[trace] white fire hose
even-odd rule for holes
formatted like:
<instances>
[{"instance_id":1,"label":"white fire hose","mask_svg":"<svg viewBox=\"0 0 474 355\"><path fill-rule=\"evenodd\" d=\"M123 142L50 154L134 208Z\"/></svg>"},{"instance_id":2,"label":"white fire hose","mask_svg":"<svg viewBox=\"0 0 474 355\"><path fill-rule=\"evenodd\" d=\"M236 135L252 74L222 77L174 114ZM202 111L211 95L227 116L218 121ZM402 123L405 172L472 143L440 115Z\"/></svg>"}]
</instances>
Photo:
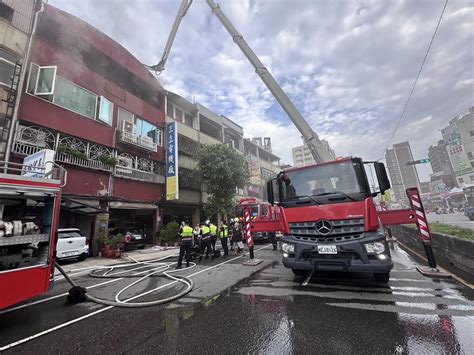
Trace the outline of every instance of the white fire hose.
<instances>
[{"instance_id":1,"label":"white fire hose","mask_svg":"<svg viewBox=\"0 0 474 355\"><path fill-rule=\"evenodd\" d=\"M185 276L173 276L172 273L176 273L183 270L168 270L174 263L160 261L170 257L145 261L138 261L132 258L133 262L111 266L100 267L91 271L88 275L95 278L139 278L120 290L115 296L115 301L95 297L87 293L87 289L76 284L55 260L55 266L68 282L73 286L69 293L68 300L74 303L83 302L87 300L100 304L117 307L136 308L154 306L173 301L187 294L193 289L194 285L192 280ZM152 277L165 277L175 281L167 284L162 287L170 286L177 282L181 283L186 286L185 289L172 296L152 301L144 302L129 302L129 301L146 295L150 292L143 293L124 300L120 299L120 295L127 290ZM193 262L188 269L197 266Z\"/></svg>"}]
</instances>

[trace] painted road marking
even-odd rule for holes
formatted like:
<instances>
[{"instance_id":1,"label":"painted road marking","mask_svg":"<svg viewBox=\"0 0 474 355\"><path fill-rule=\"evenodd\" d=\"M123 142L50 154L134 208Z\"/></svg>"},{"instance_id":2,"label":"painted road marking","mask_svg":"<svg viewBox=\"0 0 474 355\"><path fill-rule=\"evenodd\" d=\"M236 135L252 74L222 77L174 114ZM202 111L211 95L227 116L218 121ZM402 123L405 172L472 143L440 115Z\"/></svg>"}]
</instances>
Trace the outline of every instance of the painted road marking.
<instances>
[{"instance_id":1,"label":"painted road marking","mask_svg":"<svg viewBox=\"0 0 474 355\"><path fill-rule=\"evenodd\" d=\"M70 321L63 323L51 328L45 330L41 332L27 337L15 342L6 345L0 348L0 352L17 346L50 333L81 321L116 307L112 306L108 306L104 308L74 319ZM190 278L197 275L209 270L213 269L221 265L225 264L243 257L245 255L241 255L197 272L192 274L186 277ZM124 301L126 302L142 297L150 293L152 293L148 290L147 292L140 294L126 300ZM178 282L179 281L174 281L156 288L152 292L156 291L162 288L169 286ZM257 251L264 249L271 245L268 245L263 247L256 250Z\"/></svg>"}]
</instances>

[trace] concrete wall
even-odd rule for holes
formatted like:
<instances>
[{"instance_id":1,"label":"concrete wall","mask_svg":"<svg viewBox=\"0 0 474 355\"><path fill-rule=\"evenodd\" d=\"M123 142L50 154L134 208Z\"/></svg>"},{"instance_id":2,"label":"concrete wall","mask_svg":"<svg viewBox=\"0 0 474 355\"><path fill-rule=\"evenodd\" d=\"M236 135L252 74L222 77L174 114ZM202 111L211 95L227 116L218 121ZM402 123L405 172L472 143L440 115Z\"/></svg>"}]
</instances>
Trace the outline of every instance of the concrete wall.
<instances>
[{"instance_id":1,"label":"concrete wall","mask_svg":"<svg viewBox=\"0 0 474 355\"><path fill-rule=\"evenodd\" d=\"M474 241L443 234L433 233L433 249L436 261L439 265L462 277L466 277L469 279L474 279ZM417 229L411 228L404 226L392 226L393 236L402 244L424 256L425 252Z\"/></svg>"}]
</instances>

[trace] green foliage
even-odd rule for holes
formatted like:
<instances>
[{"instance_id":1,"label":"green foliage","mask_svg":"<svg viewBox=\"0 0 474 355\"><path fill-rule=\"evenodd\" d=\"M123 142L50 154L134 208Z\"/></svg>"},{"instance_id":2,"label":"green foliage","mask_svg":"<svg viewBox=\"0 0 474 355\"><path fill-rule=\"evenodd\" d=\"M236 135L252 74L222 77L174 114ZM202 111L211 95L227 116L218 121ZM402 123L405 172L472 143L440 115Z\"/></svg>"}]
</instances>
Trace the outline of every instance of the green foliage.
<instances>
[{"instance_id":1,"label":"green foliage","mask_svg":"<svg viewBox=\"0 0 474 355\"><path fill-rule=\"evenodd\" d=\"M206 185L209 196L209 200L205 208L208 216L216 216L218 213L225 214L232 210L234 203L235 187L243 188L249 182L250 176L247 162L244 157L235 150L224 144L215 144L202 146L196 154L197 168L202 180Z\"/></svg>"},{"instance_id":2,"label":"green foliage","mask_svg":"<svg viewBox=\"0 0 474 355\"><path fill-rule=\"evenodd\" d=\"M58 155L59 154L63 154L78 158L83 159L87 159L87 156L82 152L77 149L66 146L67 145L60 144L57 150Z\"/></svg>"},{"instance_id":3,"label":"green foliage","mask_svg":"<svg viewBox=\"0 0 474 355\"><path fill-rule=\"evenodd\" d=\"M444 224L436 222L432 223L429 224L429 225L431 232L436 233L440 233L449 235L466 239L473 240L474 240L474 230L459 227L451 225Z\"/></svg>"},{"instance_id":4,"label":"green foliage","mask_svg":"<svg viewBox=\"0 0 474 355\"><path fill-rule=\"evenodd\" d=\"M118 160L116 158L108 156L103 155L98 158L102 163L112 166L114 166L118 164Z\"/></svg>"},{"instance_id":5,"label":"green foliage","mask_svg":"<svg viewBox=\"0 0 474 355\"><path fill-rule=\"evenodd\" d=\"M177 241L179 230L179 225L177 222L173 221L173 222L168 223L164 229L160 231L160 241L164 242L165 243L174 243Z\"/></svg>"}]
</instances>

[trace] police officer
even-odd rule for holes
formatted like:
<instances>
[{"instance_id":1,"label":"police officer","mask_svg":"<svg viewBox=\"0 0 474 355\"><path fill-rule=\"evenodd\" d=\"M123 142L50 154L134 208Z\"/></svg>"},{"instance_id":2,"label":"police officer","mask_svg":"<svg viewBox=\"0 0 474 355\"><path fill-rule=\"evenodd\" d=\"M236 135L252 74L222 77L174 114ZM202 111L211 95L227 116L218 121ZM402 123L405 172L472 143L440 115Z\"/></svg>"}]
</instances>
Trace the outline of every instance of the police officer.
<instances>
[{"instance_id":1,"label":"police officer","mask_svg":"<svg viewBox=\"0 0 474 355\"><path fill-rule=\"evenodd\" d=\"M181 228L181 243L179 255L178 262L176 269L182 269L182 264L183 256L186 255L186 267L190 267L191 251L193 244L193 228L189 226L189 222L187 220Z\"/></svg>"},{"instance_id":2,"label":"police officer","mask_svg":"<svg viewBox=\"0 0 474 355\"><path fill-rule=\"evenodd\" d=\"M215 254L215 247L217 239L218 230L217 226L212 223L213 222L208 221L209 223L210 233L211 239L212 252L214 256Z\"/></svg>"},{"instance_id":3,"label":"police officer","mask_svg":"<svg viewBox=\"0 0 474 355\"><path fill-rule=\"evenodd\" d=\"M223 222L222 226L221 226L219 234L221 241L222 246L224 251L224 257L228 256L229 255L228 244L228 240L229 232L228 227L226 222Z\"/></svg>"},{"instance_id":4,"label":"police officer","mask_svg":"<svg viewBox=\"0 0 474 355\"><path fill-rule=\"evenodd\" d=\"M201 248L199 261L201 261L204 255L204 250L206 250L206 254L205 259L208 259L210 251L211 251L211 240L210 229L208 225L206 224L202 224L200 232L201 238ZM211 259L213 259L213 255L211 255Z\"/></svg>"}]
</instances>

